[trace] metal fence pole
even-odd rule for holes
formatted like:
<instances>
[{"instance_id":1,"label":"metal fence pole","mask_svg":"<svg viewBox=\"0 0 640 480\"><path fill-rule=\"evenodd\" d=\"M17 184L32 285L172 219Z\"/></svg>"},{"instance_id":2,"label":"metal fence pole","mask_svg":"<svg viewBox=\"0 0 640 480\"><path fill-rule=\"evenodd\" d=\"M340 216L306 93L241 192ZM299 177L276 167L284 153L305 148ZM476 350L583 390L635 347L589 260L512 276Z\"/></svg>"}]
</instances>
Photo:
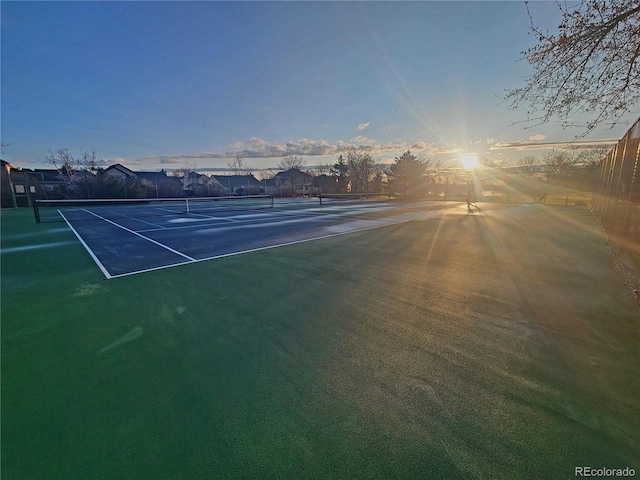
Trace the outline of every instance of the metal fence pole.
<instances>
[{"instance_id":1,"label":"metal fence pole","mask_svg":"<svg viewBox=\"0 0 640 480\"><path fill-rule=\"evenodd\" d=\"M629 154L627 159L630 166L631 174L631 180L628 186L629 191L626 199L627 203L625 212L623 230L623 236L628 238L632 214L636 209L631 206L637 204L638 199L636 195L634 195L637 188L638 166L638 162L640 154L640 134L637 138L630 137Z\"/></svg>"}]
</instances>

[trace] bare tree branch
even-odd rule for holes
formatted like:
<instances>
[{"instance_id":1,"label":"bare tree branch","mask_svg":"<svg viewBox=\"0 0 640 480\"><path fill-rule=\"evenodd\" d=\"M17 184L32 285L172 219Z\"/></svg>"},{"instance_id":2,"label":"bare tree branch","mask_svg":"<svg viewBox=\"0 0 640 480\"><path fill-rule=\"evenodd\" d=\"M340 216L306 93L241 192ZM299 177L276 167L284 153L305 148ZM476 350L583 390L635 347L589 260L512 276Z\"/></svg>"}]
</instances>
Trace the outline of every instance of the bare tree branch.
<instances>
[{"instance_id":1,"label":"bare tree branch","mask_svg":"<svg viewBox=\"0 0 640 480\"><path fill-rule=\"evenodd\" d=\"M228 166L232 171L234 175L248 175L252 169L252 167L248 166L244 163L243 155L240 153L235 153L232 161L228 162Z\"/></svg>"},{"instance_id":2,"label":"bare tree branch","mask_svg":"<svg viewBox=\"0 0 640 480\"><path fill-rule=\"evenodd\" d=\"M599 125L607 124L612 127L621 121L623 115L636 105L640 98L640 0L586 0L574 7L558 3L563 18L556 33L550 34L537 27L527 3L527 11L530 21L530 34L537 38L538 44L522 53L523 57L534 67L534 74L527 79L524 87L508 90L505 97L513 109L528 105L527 122L546 123L558 118L563 127L577 126L583 129L582 137ZM587 114L590 119L583 124L573 119L580 114Z\"/></svg>"},{"instance_id":3,"label":"bare tree branch","mask_svg":"<svg viewBox=\"0 0 640 480\"><path fill-rule=\"evenodd\" d=\"M296 155L288 154L283 155L281 160L278 164L278 168L283 171L291 169L296 169L300 170L304 166L306 165L306 161L303 160L303 158Z\"/></svg>"}]
</instances>

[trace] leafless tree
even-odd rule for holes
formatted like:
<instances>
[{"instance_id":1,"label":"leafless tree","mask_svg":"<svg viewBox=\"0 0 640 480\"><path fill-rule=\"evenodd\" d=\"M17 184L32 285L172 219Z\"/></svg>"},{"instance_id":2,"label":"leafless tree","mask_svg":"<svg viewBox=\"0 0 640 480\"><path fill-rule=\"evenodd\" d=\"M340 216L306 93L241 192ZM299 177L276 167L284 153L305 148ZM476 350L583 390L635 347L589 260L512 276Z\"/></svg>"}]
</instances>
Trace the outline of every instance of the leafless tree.
<instances>
[{"instance_id":1,"label":"leafless tree","mask_svg":"<svg viewBox=\"0 0 640 480\"><path fill-rule=\"evenodd\" d=\"M270 168L266 169L264 169L258 172L258 179L262 181L267 180L274 178L277 173L277 172Z\"/></svg>"},{"instance_id":2,"label":"leafless tree","mask_svg":"<svg viewBox=\"0 0 640 480\"><path fill-rule=\"evenodd\" d=\"M540 171L540 161L534 156L526 156L518 160L516 175L525 178L532 178L536 176Z\"/></svg>"},{"instance_id":3,"label":"leafless tree","mask_svg":"<svg viewBox=\"0 0 640 480\"><path fill-rule=\"evenodd\" d=\"M299 170L306 165L306 161L303 160L303 158L296 155L286 154L281 157L281 160L278 164L278 168L283 171L291 169L297 169Z\"/></svg>"},{"instance_id":4,"label":"leafless tree","mask_svg":"<svg viewBox=\"0 0 640 480\"><path fill-rule=\"evenodd\" d=\"M420 153L417 158L424 166L424 178L426 186L437 183L439 178L442 174L444 167L440 160L436 160L425 155Z\"/></svg>"},{"instance_id":5,"label":"leafless tree","mask_svg":"<svg viewBox=\"0 0 640 480\"><path fill-rule=\"evenodd\" d=\"M479 160L480 165L481 165L486 169L499 170L503 169L505 164L504 160L500 159L490 159L487 155L483 155Z\"/></svg>"},{"instance_id":6,"label":"leafless tree","mask_svg":"<svg viewBox=\"0 0 640 480\"><path fill-rule=\"evenodd\" d=\"M251 171L253 168L245 164L243 156L241 153L235 153L232 160L226 165L230 168L234 175L248 175Z\"/></svg>"},{"instance_id":7,"label":"leafless tree","mask_svg":"<svg viewBox=\"0 0 640 480\"><path fill-rule=\"evenodd\" d=\"M561 151L553 150L544 154L543 162L547 181L551 181L564 179L572 175L575 171L578 160L578 155Z\"/></svg>"},{"instance_id":8,"label":"leafless tree","mask_svg":"<svg viewBox=\"0 0 640 480\"><path fill-rule=\"evenodd\" d=\"M595 167L599 167L604 159L607 155L609 151L607 148L592 148L590 149L584 149L579 152L577 156L577 163L581 166L588 168Z\"/></svg>"},{"instance_id":9,"label":"leafless tree","mask_svg":"<svg viewBox=\"0 0 640 480\"><path fill-rule=\"evenodd\" d=\"M369 153L360 152L354 148L346 150L346 159L349 170L349 176L352 186L352 192L359 193L367 192L370 182L375 174L375 163Z\"/></svg>"},{"instance_id":10,"label":"leafless tree","mask_svg":"<svg viewBox=\"0 0 640 480\"><path fill-rule=\"evenodd\" d=\"M184 162L182 166L173 170L172 175L181 179L182 180L183 192L185 191L189 183L190 179L190 174L196 171L198 167L196 163Z\"/></svg>"},{"instance_id":11,"label":"leafless tree","mask_svg":"<svg viewBox=\"0 0 640 480\"><path fill-rule=\"evenodd\" d=\"M61 148L54 151L49 149L45 158L45 163L47 163L60 172L66 183L70 187L74 187L76 184L76 174L82 167L80 160L74 157L74 156L68 148Z\"/></svg>"},{"instance_id":12,"label":"leafless tree","mask_svg":"<svg viewBox=\"0 0 640 480\"><path fill-rule=\"evenodd\" d=\"M187 163L189 162L185 163L180 167L175 169L171 172L171 175L180 178L190 175L188 174L197 170L197 164L193 163Z\"/></svg>"},{"instance_id":13,"label":"leafless tree","mask_svg":"<svg viewBox=\"0 0 640 480\"><path fill-rule=\"evenodd\" d=\"M104 160L99 158L95 149L88 151L82 151L80 160L79 161L81 168L89 171L94 172L104 164Z\"/></svg>"},{"instance_id":14,"label":"leafless tree","mask_svg":"<svg viewBox=\"0 0 640 480\"><path fill-rule=\"evenodd\" d=\"M514 109L528 104L527 123L542 124L558 118L564 127L574 126L583 127L582 137L599 125L609 124L612 128L640 100L640 0L588 0L577 3L556 2L563 18L556 33L544 31L536 25L528 5L527 10L530 20L530 34L537 39L537 45L523 52L523 57L534 67L534 72L523 87L507 91L506 98ZM574 122L574 118L578 113L587 113L589 120L584 124Z\"/></svg>"},{"instance_id":15,"label":"leafless tree","mask_svg":"<svg viewBox=\"0 0 640 480\"><path fill-rule=\"evenodd\" d=\"M332 165L328 163L320 163L314 167L314 173L316 176L325 175L330 175L331 171Z\"/></svg>"}]
</instances>

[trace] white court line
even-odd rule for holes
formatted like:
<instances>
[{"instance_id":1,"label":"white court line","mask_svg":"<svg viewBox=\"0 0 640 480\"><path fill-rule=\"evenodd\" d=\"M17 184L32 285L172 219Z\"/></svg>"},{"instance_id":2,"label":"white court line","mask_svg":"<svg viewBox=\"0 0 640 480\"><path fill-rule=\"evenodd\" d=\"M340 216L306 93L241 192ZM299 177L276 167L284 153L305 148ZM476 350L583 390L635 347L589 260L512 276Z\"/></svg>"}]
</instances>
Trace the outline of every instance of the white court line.
<instances>
[{"instance_id":1,"label":"white court line","mask_svg":"<svg viewBox=\"0 0 640 480\"><path fill-rule=\"evenodd\" d=\"M104 266L78 233L60 210L57 210L69 227L73 232L88 252L92 258L96 263L105 276L106 280L107 279L113 278Z\"/></svg>"},{"instance_id":2,"label":"white court line","mask_svg":"<svg viewBox=\"0 0 640 480\"><path fill-rule=\"evenodd\" d=\"M361 216L356 213L340 211L340 212L317 211L287 210L274 210L267 212L260 210L258 211L265 214L265 221L260 223L265 223L276 224L281 221L283 217L287 218L294 217L302 219L305 218L315 218L319 220L325 220L332 221L338 218L346 219L351 218L361 219ZM213 228L218 227L222 228L223 224L218 224L208 225L204 223L164 227L162 229L171 230L179 230L189 228L198 229L209 226ZM252 217L245 220L233 220L234 222L246 225L255 225L256 221ZM147 228L139 231L143 233L155 232L160 229ZM206 217L212 220L231 220L226 218L212 217ZM378 219L370 219L375 222ZM252 210L253 213L259 210Z\"/></svg>"},{"instance_id":3,"label":"white court line","mask_svg":"<svg viewBox=\"0 0 640 480\"><path fill-rule=\"evenodd\" d=\"M165 229L166 227L146 221L139 219L139 218L126 215L119 213L120 212L111 211L112 214L121 216L122 217L133 220L150 225L154 227L157 227L157 229Z\"/></svg>"},{"instance_id":4,"label":"white court line","mask_svg":"<svg viewBox=\"0 0 640 480\"><path fill-rule=\"evenodd\" d=\"M175 214L181 214L188 215L201 216L207 218L223 220L228 221L238 221L236 220L228 219L221 217L214 217L212 216L199 213L189 212L180 211L167 209L165 208L160 208L160 211L161 210ZM169 227L160 227L163 228L171 228ZM148 230L146 231L150 231L152 230Z\"/></svg>"},{"instance_id":5,"label":"white court line","mask_svg":"<svg viewBox=\"0 0 640 480\"><path fill-rule=\"evenodd\" d=\"M201 262L234 256L292 245L318 240L330 238L348 234L360 232L394 225L399 225L413 221L423 213L419 213L414 218L393 222L385 223L368 227L347 231L330 234L311 238L256 248L235 252L228 253L200 259L195 260L192 262L187 262L176 264L167 265L115 275L111 278L117 278L171 268L176 266Z\"/></svg>"},{"instance_id":6,"label":"white court line","mask_svg":"<svg viewBox=\"0 0 640 480\"><path fill-rule=\"evenodd\" d=\"M185 258L191 261L195 261L197 260L187 255L152 239L127 228L112 221L83 208L82 210L111 224L137 236L168 250Z\"/></svg>"},{"instance_id":7,"label":"white court line","mask_svg":"<svg viewBox=\"0 0 640 480\"><path fill-rule=\"evenodd\" d=\"M158 208L158 210L160 210L172 213L173 214L183 214L187 213L187 212L180 210L173 210L165 208Z\"/></svg>"},{"instance_id":8,"label":"white court line","mask_svg":"<svg viewBox=\"0 0 640 480\"><path fill-rule=\"evenodd\" d=\"M164 230L193 229L199 229L205 227L218 227L218 226L226 228L224 224L217 223L209 224L205 221L201 223L196 223L185 225L164 227ZM252 218L241 220L234 219L233 221L240 224L251 225L257 224L256 220ZM266 218L264 219L275 225L280 218ZM138 231L145 233L159 231L159 229L144 229ZM336 217L335 215L331 216L325 214L322 219L325 217L328 219L332 219ZM219 219L216 217L207 217L214 221ZM300 219L304 218L309 215L299 215ZM279 214L270 213L272 217ZM225 220L223 217L218 220ZM286 215L290 215L288 212Z\"/></svg>"},{"instance_id":9,"label":"white court line","mask_svg":"<svg viewBox=\"0 0 640 480\"><path fill-rule=\"evenodd\" d=\"M343 211L333 210L331 213L327 210L322 211L322 207L319 207L318 211L300 210L291 210L293 211L275 209L267 212L259 211L266 214L264 223L269 222L275 225L282 219L279 217L297 217L301 219L306 218L316 218L320 220L326 220L331 221L340 218L346 219L351 218L359 218L363 215L357 212L349 211ZM209 226L212 227L223 226L218 224L208 225L204 223L164 227L167 230L190 229L198 229ZM235 222L249 225L256 224L255 219L249 218L245 220L240 220L234 219ZM159 229L141 229L140 232L145 233L157 231ZM216 221L218 217L206 217ZM385 207L383 210L387 210L389 207ZM365 213L374 213L369 211ZM237 215L241 217L244 215Z\"/></svg>"},{"instance_id":10,"label":"white court line","mask_svg":"<svg viewBox=\"0 0 640 480\"><path fill-rule=\"evenodd\" d=\"M201 216L206 218L210 218L216 220L222 220L232 222L241 222L238 220L221 217L213 216L200 213L190 212L185 213L188 215Z\"/></svg>"}]
</instances>

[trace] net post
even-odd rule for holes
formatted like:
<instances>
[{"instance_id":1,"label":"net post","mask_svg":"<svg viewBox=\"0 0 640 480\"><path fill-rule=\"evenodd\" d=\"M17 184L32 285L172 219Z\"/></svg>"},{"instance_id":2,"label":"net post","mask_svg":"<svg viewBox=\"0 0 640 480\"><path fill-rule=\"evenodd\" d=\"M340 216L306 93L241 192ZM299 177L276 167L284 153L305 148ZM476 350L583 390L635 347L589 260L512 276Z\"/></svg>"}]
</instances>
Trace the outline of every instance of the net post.
<instances>
[{"instance_id":1,"label":"net post","mask_svg":"<svg viewBox=\"0 0 640 480\"><path fill-rule=\"evenodd\" d=\"M320 191L318 195L319 200L319 204L322 205L322 194Z\"/></svg>"},{"instance_id":2,"label":"net post","mask_svg":"<svg viewBox=\"0 0 640 480\"><path fill-rule=\"evenodd\" d=\"M37 223L41 223L39 212L38 205L39 200L35 200L33 203L33 209L36 222Z\"/></svg>"},{"instance_id":3,"label":"net post","mask_svg":"<svg viewBox=\"0 0 640 480\"><path fill-rule=\"evenodd\" d=\"M273 208L274 206L274 199L273 195L270 195L269 198L270 203L270 207Z\"/></svg>"},{"instance_id":4,"label":"net post","mask_svg":"<svg viewBox=\"0 0 640 480\"><path fill-rule=\"evenodd\" d=\"M186 208L186 213L190 213L189 206L189 199L187 198L185 198Z\"/></svg>"}]
</instances>

